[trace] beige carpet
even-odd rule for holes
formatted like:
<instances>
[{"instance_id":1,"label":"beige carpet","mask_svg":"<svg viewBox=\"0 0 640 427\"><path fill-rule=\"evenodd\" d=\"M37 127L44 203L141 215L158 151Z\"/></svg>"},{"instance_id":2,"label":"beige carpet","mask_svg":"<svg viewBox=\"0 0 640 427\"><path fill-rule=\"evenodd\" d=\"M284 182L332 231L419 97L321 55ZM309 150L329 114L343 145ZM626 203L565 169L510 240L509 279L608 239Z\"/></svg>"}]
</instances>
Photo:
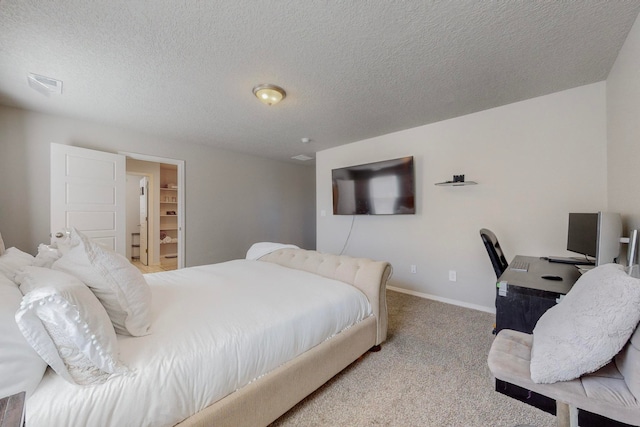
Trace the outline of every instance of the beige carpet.
<instances>
[{"instance_id":1,"label":"beige carpet","mask_svg":"<svg viewBox=\"0 0 640 427\"><path fill-rule=\"evenodd\" d=\"M273 423L271 427L296 426L460 426L475 427L529 425L541 427L555 426L555 417L494 391L492 378L486 363L487 356L492 340L493 315L395 292L388 291L389 337L379 353L368 353Z\"/></svg>"}]
</instances>

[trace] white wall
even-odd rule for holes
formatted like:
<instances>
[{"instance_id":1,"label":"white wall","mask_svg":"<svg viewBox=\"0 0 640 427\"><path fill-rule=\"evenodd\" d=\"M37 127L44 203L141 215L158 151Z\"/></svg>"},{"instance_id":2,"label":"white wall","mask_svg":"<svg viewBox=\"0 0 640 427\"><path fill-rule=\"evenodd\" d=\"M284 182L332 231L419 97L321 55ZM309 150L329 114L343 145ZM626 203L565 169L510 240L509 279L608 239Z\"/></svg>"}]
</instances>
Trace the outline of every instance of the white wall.
<instances>
[{"instance_id":1,"label":"white wall","mask_svg":"<svg viewBox=\"0 0 640 427\"><path fill-rule=\"evenodd\" d=\"M487 227L496 233L509 260L516 255L570 255L565 251L568 212L607 210L607 200L605 83L601 82L453 119L386 135L319 152L316 161L317 246L320 251L339 252L345 243L353 216L332 216L331 169L355 164L413 155L416 161L417 199L417 214L393 216L357 216L345 254L391 261L395 270L390 285L443 300L493 311L496 278L479 235L479 228ZM434 183L452 179L452 174L465 174L467 180L477 181L480 185L460 187L438 187ZM457 270L457 282L448 281L448 270ZM417 265L417 274L410 274L411 264Z\"/></svg>"},{"instance_id":2,"label":"white wall","mask_svg":"<svg viewBox=\"0 0 640 427\"><path fill-rule=\"evenodd\" d=\"M608 193L609 209L623 214L626 230L633 229L640 229L640 192L638 188L640 184L640 73L640 19L637 19L627 38L606 81L607 93L608 157Z\"/></svg>"},{"instance_id":3,"label":"white wall","mask_svg":"<svg viewBox=\"0 0 640 427\"><path fill-rule=\"evenodd\" d=\"M257 241L275 241L290 242L312 250L315 246L314 168L271 160L180 141L167 140L131 131L90 122L59 117L0 106L0 230L6 243L32 253L36 252L38 243L49 241L49 144L53 142L112 152L124 151L184 160L186 176L186 213L185 217L186 265L198 265L243 257L250 245Z\"/></svg>"}]
</instances>

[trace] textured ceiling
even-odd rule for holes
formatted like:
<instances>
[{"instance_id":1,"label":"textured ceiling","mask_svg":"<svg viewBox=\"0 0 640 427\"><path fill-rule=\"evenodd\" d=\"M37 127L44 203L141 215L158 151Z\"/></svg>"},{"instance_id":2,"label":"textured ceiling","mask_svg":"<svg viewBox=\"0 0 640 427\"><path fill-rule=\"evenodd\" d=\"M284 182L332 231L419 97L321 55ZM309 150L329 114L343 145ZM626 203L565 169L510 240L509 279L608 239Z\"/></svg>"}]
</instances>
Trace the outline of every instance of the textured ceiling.
<instances>
[{"instance_id":1,"label":"textured ceiling","mask_svg":"<svg viewBox=\"0 0 640 427\"><path fill-rule=\"evenodd\" d=\"M387 133L418 126L578 86L604 80L640 10L640 1L546 1L523 0L380 1L219 0L215 1L141 0L88 1L84 0L0 0L0 103L37 111L90 120L149 133L170 140L192 142L294 162L290 156L305 154ZM281 104L267 108L252 95L253 85L270 82L284 87L289 95ZM63 80L63 95L47 97L29 88L26 77L29 72ZM304 136L312 139L308 145L299 142Z\"/></svg>"}]
</instances>

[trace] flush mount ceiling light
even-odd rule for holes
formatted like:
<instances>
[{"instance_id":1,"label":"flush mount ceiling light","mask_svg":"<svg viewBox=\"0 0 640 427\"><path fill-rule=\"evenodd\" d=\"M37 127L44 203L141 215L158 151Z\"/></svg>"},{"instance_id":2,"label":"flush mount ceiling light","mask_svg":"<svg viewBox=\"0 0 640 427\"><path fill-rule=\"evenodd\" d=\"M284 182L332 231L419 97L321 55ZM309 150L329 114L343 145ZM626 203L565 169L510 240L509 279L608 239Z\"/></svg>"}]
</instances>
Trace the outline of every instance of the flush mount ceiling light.
<instances>
[{"instance_id":1,"label":"flush mount ceiling light","mask_svg":"<svg viewBox=\"0 0 640 427\"><path fill-rule=\"evenodd\" d=\"M285 90L278 86L270 84L261 84L253 88L253 92L256 97L262 102L270 106L276 104L286 97L286 93Z\"/></svg>"}]
</instances>

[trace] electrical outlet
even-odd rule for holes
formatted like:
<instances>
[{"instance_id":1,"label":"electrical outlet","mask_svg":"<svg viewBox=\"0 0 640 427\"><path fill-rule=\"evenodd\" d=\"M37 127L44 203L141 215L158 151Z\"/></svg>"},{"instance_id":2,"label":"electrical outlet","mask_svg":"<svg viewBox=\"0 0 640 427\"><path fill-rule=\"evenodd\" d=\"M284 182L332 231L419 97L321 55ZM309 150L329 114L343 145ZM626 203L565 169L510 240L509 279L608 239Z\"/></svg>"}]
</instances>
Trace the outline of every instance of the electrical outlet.
<instances>
[{"instance_id":1,"label":"electrical outlet","mask_svg":"<svg viewBox=\"0 0 640 427\"><path fill-rule=\"evenodd\" d=\"M417 266L415 265L411 265L410 267L410 271L412 274L416 274L417 272Z\"/></svg>"},{"instance_id":2,"label":"electrical outlet","mask_svg":"<svg viewBox=\"0 0 640 427\"><path fill-rule=\"evenodd\" d=\"M455 282L457 279L456 271L454 270L449 270L449 281Z\"/></svg>"}]
</instances>

